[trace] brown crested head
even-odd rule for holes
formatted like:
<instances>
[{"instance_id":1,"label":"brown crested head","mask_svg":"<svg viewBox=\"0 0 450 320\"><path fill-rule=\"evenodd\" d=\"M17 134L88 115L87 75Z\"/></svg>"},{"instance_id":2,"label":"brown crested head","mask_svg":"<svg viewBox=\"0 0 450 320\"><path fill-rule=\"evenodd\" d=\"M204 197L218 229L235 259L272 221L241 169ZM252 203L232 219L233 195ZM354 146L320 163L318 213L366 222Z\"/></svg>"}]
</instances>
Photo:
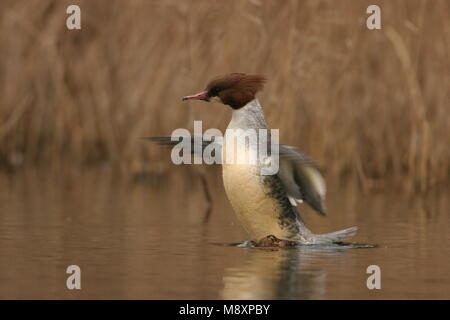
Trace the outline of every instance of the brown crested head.
<instances>
[{"instance_id":1,"label":"brown crested head","mask_svg":"<svg viewBox=\"0 0 450 320\"><path fill-rule=\"evenodd\" d=\"M183 100L201 100L210 102L216 100L235 109L241 108L254 99L257 92L263 89L263 86L266 81L265 77L261 75L249 75L241 73L233 73L221 76L215 78L209 82L205 90L195 95L183 97Z\"/></svg>"}]
</instances>

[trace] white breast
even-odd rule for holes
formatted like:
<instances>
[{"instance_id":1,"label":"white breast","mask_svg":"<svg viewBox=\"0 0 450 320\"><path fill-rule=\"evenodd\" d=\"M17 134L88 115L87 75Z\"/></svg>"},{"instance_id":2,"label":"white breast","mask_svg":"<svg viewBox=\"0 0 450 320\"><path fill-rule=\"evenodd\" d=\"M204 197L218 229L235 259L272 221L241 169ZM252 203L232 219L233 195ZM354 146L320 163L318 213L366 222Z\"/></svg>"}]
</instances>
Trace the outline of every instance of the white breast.
<instances>
[{"instance_id":1,"label":"white breast","mask_svg":"<svg viewBox=\"0 0 450 320\"><path fill-rule=\"evenodd\" d=\"M229 199L239 220L245 229L250 235L253 240L258 240L269 235L273 235L281 239L285 239L289 236L279 227L278 218L280 214L280 209L276 200L269 195L268 186L263 183L264 176L261 175L260 168L257 163L248 163L244 164L232 163L227 162L227 158L236 160L236 154L245 159L251 159L250 153L255 154L254 145L236 144L234 158L229 156L229 153L234 151L227 148L227 135L225 135L223 142L222 154L223 166L223 179L226 192ZM241 129L238 138L240 133L246 134L247 130L258 130L267 128L262 108L257 99L255 99L242 108L233 111L231 122L229 124L227 130L232 130Z\"/></svg>"},{"instance_id":2,"label":"white breast","mask_svg":"<svg viewBox=\"0 0 450 320\"><path fill-rule=\"evenodd\" d=\"M223 178L225 190L239 221L250 235L253 240L258 240L269 235L274 235L280 238L285 238L284 233L278 225L278 210L277 203L275 199L268 195L268 186L264 185L258 164L249 164L227 163L225 159L233 159L227 154L234 151L226 149L227 142L225 137L224 141L222 159L224 159L223 166ZM234 150L236 154L248 156L251 151L244 145L238 145Z\"/></svg>"}]
</instances>

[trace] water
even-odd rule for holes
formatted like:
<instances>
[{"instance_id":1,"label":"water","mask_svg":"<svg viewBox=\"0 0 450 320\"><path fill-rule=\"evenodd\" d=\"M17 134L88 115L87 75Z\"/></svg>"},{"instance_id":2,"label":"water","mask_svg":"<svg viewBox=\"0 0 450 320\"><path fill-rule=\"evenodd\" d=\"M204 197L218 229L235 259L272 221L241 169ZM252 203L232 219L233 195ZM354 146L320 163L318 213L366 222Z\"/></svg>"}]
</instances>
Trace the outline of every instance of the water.
<instances>
[{"instance_id":1,"label":"water","mask_svg":"<svg viewBox=\"0 0 450 320\"><path fill-rule=\"evenodd\" d=\"M192 167L176 168L169 178L132 179L124 174L112 174L107 170L65 172L58 174L41 171L26 172L9 175L0 174L0 298L50 298L79 299L83 298L166 299L411 299L450 298L450 257L449 253L450 223L448 190L430 192L425 196L406 196L394 190L362 195L357 186L330 186L328 202L329 217L323 218L308 210L302 212L306 223L315 233L328 232L356 225L360 228L358 234L351 242L378 245L374 248L351 249L337 246L324 248L307 247L282 249L242 248L225 245L246 240L246 235L237 222L224 194L219 172L208 169L207 179L213 202L209 220L205 222L207 207L198 169ZM73 264L80 265L82 272L81 291L66 289L66 267ZM367 290L368 265L378 265L381 269L381 290Z\"/></svg>"}]
</instances>

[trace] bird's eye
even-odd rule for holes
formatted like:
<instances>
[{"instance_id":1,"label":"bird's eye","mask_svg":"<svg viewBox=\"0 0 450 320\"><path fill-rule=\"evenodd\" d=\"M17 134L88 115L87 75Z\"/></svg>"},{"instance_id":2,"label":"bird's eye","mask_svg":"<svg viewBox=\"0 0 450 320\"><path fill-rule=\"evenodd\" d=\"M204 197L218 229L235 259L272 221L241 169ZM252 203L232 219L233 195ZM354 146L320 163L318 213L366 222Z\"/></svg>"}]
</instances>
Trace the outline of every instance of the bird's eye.
<instances>
[{"instance_id":1,"label":"bird's eye","mask_svg":"<svg viewBox=\"0 0 450 320\"><path fill-rule=\"evenodd\" d=\"M216 87L215 87L211 89L211 95L213 96L217 96L219 92L219 89Z\"/></svg>"}]
</instances>

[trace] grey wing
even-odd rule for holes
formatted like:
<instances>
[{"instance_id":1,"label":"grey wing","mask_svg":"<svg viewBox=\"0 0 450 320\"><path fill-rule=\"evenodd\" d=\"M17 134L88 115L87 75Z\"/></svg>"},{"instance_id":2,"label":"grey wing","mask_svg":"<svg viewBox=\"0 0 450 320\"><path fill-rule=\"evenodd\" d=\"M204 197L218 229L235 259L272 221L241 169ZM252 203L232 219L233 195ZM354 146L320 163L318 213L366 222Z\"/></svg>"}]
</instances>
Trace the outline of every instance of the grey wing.
<instances>
[{"instance_id":1,"label":"grey wing","mask_svg":"<svg viewBox=\"0 0 450 320\"><path fill-rule=\"evenodd\" d=\"M327 215L324 200L325 202L326 188L326 184L324 179L314 162L304 153L292 147L283 145L279 145L279 156L280 166L278 175L290 199L294 199L297 201L304 201L310 205L315 210L322 215Z\"/></svg>"},{"instance_id":2,"label":"grey wing","mask_svg":"<svg viewBox=\"0 0 450 320\"><path fill-rule=\"evenodd\" d=\"M161 145L166 145L172 147L180 147L180 148L189 146L192 154L199 157L203 157L206 161L211 160L207 163L212 163L212 160L217 160L220 164L222 155L221 153L222 147L223 137L219 136L210 136L212 137L204 136L195 136L156 136L152 137L145 137L144 139L152 141L157 143Z\"/></svg>"}]
</instances>

